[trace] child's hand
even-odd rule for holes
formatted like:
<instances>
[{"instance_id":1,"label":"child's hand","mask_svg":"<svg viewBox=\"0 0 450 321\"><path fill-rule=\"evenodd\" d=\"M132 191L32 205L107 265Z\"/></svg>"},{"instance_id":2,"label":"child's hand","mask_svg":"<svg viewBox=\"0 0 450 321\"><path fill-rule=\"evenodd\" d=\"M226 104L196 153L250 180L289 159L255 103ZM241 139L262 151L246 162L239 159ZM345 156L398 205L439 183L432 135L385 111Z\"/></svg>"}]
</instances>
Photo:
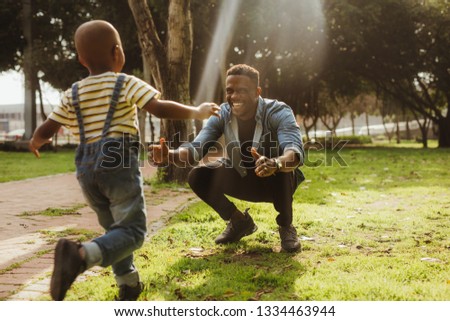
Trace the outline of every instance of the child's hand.
<instances>
[{"instance_id":1,"label":"child's hand","mask_svg":"<svg viewBox=\"0 0 450 321\"><path fill-rule=\"evenodd\" d=\"M220 108L217 104L213 103L205 103L207 102L203 103L197 107L197 116L194 118L202 120L203 119L207 119L211 116L221 117L220 116L219 114Z\"/></svg>"},{"instance_id":2,"label":"child's hand","mask_svg":"<svg viewBox=\"0 0 450 321\"><path fill-rule=\"evenodd\" d=\"M164 138L160 138L160 144L158 145L154 144L149 146L148 158L150 162L151 165L161 166L162 165L167 165L169 162L169 149L166 143Z\"/></svg>"},{"instance_id":3,"label":"child's hand","mask_svg":"<svg viewBox=\"0 0 450 321\"><path fill-rule=\"evenodd\" d=\"M39 149L35 147L33 139L32 138L29 142L29 150L37 157L35 158L40 158L40 154L38 150Z\"/></svg>"},{"instance_id":4,"label":"child's hand","mask_svg":"<svg viewBox=\"0 0 450 321\"><path fill-rule=\"evenodd\" d=\"M29 150L37 157L35 158L40 158L39 148L43 145L47 143L51 143L52 141L52 139L49 139L43 142L42 144L38 145L34 139L35 138L31 138L31 139L29 142Z\"/></svg>"}]
</instances>

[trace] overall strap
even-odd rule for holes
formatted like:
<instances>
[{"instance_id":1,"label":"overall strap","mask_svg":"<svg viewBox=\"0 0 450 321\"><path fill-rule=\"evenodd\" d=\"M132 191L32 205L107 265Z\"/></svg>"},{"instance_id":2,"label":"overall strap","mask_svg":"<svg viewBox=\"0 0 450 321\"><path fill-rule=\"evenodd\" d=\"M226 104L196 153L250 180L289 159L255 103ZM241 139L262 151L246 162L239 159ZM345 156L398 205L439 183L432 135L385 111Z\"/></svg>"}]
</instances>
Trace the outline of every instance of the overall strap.
<instances>
[{"instance_id":1,"label":"overall strap","mask_svg":"<svg viewBox=\"0 0 450 321\"><path fill-rule=\"evenodd\" d=\"M125 78L125 74L120 74L116 81L112 96L111 98L110 107L107 114L104 127L102 133L102 138L106 137L106 135L109 129L113 116L116 107L120 96L120 92ZM78 86L78 81L72 85L72 105L75 109L76 114L79 127L80 144L85 144L86 142L84 126L79 103Z\"/></svg>"},{"instance_id":2,"label":"overall strap","mask_svg":"<svg viewBox=\"0 0 450 321\"><path fill-rule=\"evenodd\" d=\"M120 74L117 79L115 85L111 99L110 105L105 122L102 134L102 139L105 138L110 127L114 112L118 102L125 77L125 75L124 74Z\"/></svg>"},{"instance_id":3,"label":"overall strap","mask_svg":"<svg viewBox=\"0 0 450 321\"><path fill-rule=\"evenodd\" d=\"M84 126L81 113L79 104L78 89L78 82L77 82L72 85L72 105L75 109L76 114L79 127L80 144L85 144L85 135Z\"/></svg>"}]
</instances>

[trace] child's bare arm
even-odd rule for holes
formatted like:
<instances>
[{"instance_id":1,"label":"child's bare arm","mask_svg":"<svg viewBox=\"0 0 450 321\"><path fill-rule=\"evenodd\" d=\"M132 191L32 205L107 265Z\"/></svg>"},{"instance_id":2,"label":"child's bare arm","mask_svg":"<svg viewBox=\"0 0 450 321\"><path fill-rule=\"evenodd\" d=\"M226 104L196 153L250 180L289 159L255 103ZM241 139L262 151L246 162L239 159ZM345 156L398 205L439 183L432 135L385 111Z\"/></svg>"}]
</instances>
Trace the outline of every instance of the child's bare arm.
<instances>
[{"instance_id":1,"label":"child's bare arm","mask_svg":"<svg viewBox=\"0 0 450 321\"><path fill-rule=\"evenodd\" d=\"M57 122L50 119L48 119L36 129L29 143L29 149L35 156L39 158L40 156L38 149L45 144L50 142L52 136L61 128L61 124Z\"/></svg>"},{"instance_id":2,"label":"child's bare arm","mask_svg":"<svg viewBox=\"0 0 450 321\"><path fill-rule=\"evenodd\" d=\"M220 108L214 103L203 103L196 107L189 106L185 105L172 101L164 100L160 100L153 97L144 107L145 110L159 118L176 119L178 120L183 119L206 119L212 116L219 117L219 112Z\"/></svg>"}]
</instances>

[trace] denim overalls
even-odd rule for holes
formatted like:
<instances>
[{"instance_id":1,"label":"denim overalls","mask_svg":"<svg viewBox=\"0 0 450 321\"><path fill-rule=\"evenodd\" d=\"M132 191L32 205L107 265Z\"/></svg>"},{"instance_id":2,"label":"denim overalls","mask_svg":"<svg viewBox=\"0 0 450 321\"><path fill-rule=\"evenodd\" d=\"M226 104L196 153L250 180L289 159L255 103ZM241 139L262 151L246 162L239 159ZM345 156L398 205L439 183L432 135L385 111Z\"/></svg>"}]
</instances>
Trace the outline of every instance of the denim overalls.
<instances>
[{"instance_id":1,"label":"denim overalls","mask_svg":"<svg viewBox=\"0 0 450 321\"><path fill-rule=\"evenodd\" d=\"M78 180L87 203L96 212L100 224L107 233L93 240L100 248L102 255L101 266L105 267L111 265L119 285L131 279L138 278L137 271L133 264L133 251L142 246L146 233L146 211L143 190L143 183L139 168L139 153L138 140L134 137L111 138L107 136L124 81L125 75L120 74L116 82L109 109L106 117L101 139L95 142L87 144L85 136L84 126L79 104L78 89L78 83L72 85L72 103L76 113L80 132L80 144L77 149L75 160Z\"/></svg>"}]
</instances>

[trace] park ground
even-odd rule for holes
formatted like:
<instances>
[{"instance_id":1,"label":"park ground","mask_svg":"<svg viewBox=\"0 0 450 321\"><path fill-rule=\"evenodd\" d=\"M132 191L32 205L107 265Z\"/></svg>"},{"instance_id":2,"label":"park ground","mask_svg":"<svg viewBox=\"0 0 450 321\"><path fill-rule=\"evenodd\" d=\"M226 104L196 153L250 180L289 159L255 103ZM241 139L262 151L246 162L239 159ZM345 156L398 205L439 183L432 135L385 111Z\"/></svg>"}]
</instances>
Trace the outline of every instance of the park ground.
<instances>
[{"instance_id":1,"label":"park ground","mask_svg":"<svg viewBox=\"0 0 450 321\"><path fill-rule=\"evenodd\" d=\"M136 254L136 261L146 287L141 300L311 300L450 301L450 276L448 259L450 250L450 174L448 170L450 151L445 149L423 149L411 144L398 147L370 146L362 148L345 148L340 151L310 151L303 169L307 179L296 192L294 205L295 215L294 221L302 241L302 252L291 254L281 252L272 207L266 203L253 204L237 201L239 207L250 207L250 212L259 227L258 231L237 244L222 246L214 245L214 237L224 229L224 224L215 213L183 187L154 187L149 185L146 192L148 205L166 207L159 218L149 221L151 233L144 245ZM69 186L60 189L53 180L65 176L65 174L0 184L8 190L14 185L27 184L8 197L1 193L2 213L11 220L2 223L2 237L0 245L17 238L14 250L17 260L2 263L0 281L1 292L7 300L48 300L47 285L54 243L58 237L66 236L78 239L89 238L100 232L93 220L93 215ZM67 300L112 300L117 293L110 269L96 269L78 279L68 294ZM20 269L39 268L36 259L46 260L46 268L42 267L30 280L15 283L1 280L13 279ZM53 193L61 193L64 188L71 196L72 204L57 204ZM15 198L16 208L5 213L9 200ZM82 223L84 215L90 215L91 221ZM24 235L34 236L30 239L19 239ZM34 291L40 295L24 296ZM29 255L19 255L22 250ZM28 195L19 199L18 194Z\"/></svg>"},{"instance_id":2,"label":"park ground","mask_svg":"<svg viewBox=\"0 0 450 321\"><path fill-rule=\"evenodd\" d=\"M2 221L0 228L0 291L0 300L35 300L42 296L48 295L49 287L49 276L51 272L53 261L53 251L56 240L60 237L67 237L79 240L84 240L96 236L102 232L95 215L85 203L74 173L67 173L0 183L0 214ZM151 187L146 185L145 195L152 197L147 197L148 223L150 234L154 233L163 225L166 218L187 204L194 199L194 195L186 188L160 188L156 191L152 191ZM157 169L148 166L142 169L145 178L151 180ZM12 157L24 156L20 154Z\"/></svg>"}]
</instances>

